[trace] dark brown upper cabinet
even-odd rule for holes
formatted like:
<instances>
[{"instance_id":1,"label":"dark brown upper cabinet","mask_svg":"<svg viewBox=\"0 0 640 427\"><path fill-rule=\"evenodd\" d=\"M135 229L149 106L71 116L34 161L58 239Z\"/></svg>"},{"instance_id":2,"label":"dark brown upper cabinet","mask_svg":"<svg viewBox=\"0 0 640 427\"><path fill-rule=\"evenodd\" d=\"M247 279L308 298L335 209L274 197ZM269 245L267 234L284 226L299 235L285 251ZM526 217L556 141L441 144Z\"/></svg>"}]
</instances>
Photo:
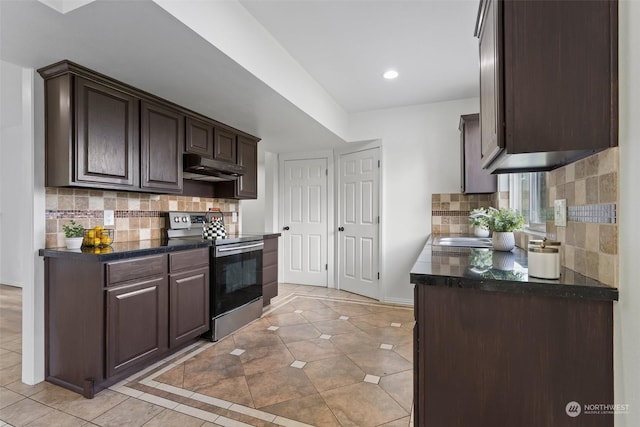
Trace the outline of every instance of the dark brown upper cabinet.
<instances>
[{"instance_id":1,"label":"dark brown upper cabinet","mask_svg":"<svg viewBox=\"0 0 640 427\"><path fill-rule=\"evenodd\" d=\"M482 161L483 168L494 173L550 170L610 147L617 146L618 110L618 87L617 64L618 12L617 1L519 1L481 0L475 33L479 40L480 68L480 114Z\"/></svg>"},{"instance_id":2,"label":"dark brown upper cabinet","mask_svg":"<svg viewBox=\"0 0 640 427\"><path fill-rule=\"evenodd\" d=\"M46 128L46 163L45 178L47 186L62 186L95 187L129 190L139 186L138 162L139 158L138 115L138 99L127 92L91 80L65 73L47 80L45 88Z\"/></svg>"},{"instance_id":3,"label":"dark brown upper cabinet","mask_svg":"<svg viewBox=\"0 0 640 427\"><path fill-rule=\"evenodd\" d=\"M141 101L141 163L141 188L155 192L182 192L182 157L184 142L184 116L175 110L147 101Z\"/></svg>"},{"instance_id":4,"label":"dark brown upper cabinet","mask_svg":"<svg viewBox=\"0 0 640 427\"><path fill-rule=\"evenodd\" d=\"M184 194L206 197L226 197L216 195L219 191L235 198L257 198L257 138L180 106L72 62L65 60L37 70L45 81L45 185L57 187L78 187L162 193L183 193L183 152L199 154L206 157L229 162L250 165L250 170L241 183L229 182L221 183L223 188L218 190L218 183L199 183ZM238 147L240 137L244 140L241 154Z\"/></svg>"},{"instance_id":5,"label":"dark brown upper cabinet","mask_svg":"<svg viewBox=\"0 0 640 427\"><path fill-rule=\"evenodd\" d=\"M215 193L217 197L237 199L257 199L257 146L258 140L239 135L237 139L237 164L245 166L247 170L245 174L240 177L235 181L216 183Z\"/></svg>"},{"instance_id":6,"label":"dark brown upper cabinet","mask_svg":"<svg viewBox=\"0 0 640 427\"><path fill-rule=\"evenodd\" d=\"M459 124L461 147L461 192L464 194L470 194L493 193L497 191L497 177L482 169L481 163L482 159L480 136L479 114L462 115Z\"/></svg>"},{"instance_id":7,"label":"dark brown upper cabinet","mask_svg":"<svg viewBox=\"0 0 640 427\"><path fill-rule=\"evenodd\" d=\"M214 134L214 128L212 124L192 117L187 117L186 122L186 141L185 152L196 154L209 158L213 158Z\"/></svg>"},{"instance_id":8,"label":"dark brown upper cabinet","mask_svg":"<svg viewBox=\"0 0 640 427\"><path fill-rule=\"evenodd\" d=\"M237 160L236 155L237 142L236 141L236 134L227 130L219 128L215 128L214 133L214 140L213 149L214 153L213 157L218 160L226 161L232 163L236 163Z\"/></svg>"}]
</instances>

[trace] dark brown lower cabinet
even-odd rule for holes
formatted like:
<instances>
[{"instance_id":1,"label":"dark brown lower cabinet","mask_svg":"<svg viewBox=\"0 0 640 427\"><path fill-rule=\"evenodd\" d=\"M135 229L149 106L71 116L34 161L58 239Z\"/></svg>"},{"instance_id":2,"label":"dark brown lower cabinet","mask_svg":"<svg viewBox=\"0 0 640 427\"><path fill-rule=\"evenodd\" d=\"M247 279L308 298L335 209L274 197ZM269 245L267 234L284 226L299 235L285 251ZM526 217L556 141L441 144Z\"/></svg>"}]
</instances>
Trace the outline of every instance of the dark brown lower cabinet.
<instances>
[{"instance_id":1,"label":"dark brown lower cabinet","mask_svg":"<svg viewBox=\"0 0 640 427\"><path fill-rule=\"evenodd\" d=\"M613 426L613 415L584 413L574 417L568 415L567 406L572 401L580 405L613 404L613 329L612 302L526 295L422 285L415 285L414 373L415 426L595 426Z\"/></svg>"},{"instance_id":2,"label":"dark brown lower cabinet","mask_svg":"<svg viewBox=\"0 0 640 427\"><path fill-rule=\"evenodd\" d=\"M264 237L263 258L263 306L270 305L270 300L278 295L278 237Z\"/></svg>"},{"instance_id":3,"label":"dark brown lower cabinet","mask_svg":"<svg viewBox=\"0 0 640 427\"><path fill-rule=\"evenodd\" d=\"M209 286L209 268L208 264L209 248L204 248L170 254L170 264L171 272L170 276L169 341L169 348L177 347L201 335L209 329Z\"/></svg>"},{"instance_id":4,"label":"dark brown lower cabinet","mask_svg":"<svg viewBox=\"0 0 640 427\"><path fill-rule=\"evenodd\" d=\"M142 363L166 351L167 347L167 277L166 275L147 278L131 283L108 289L106 300L107 305L106 312L107 339L106 343L107 357L107 376L111 377L134 365Z\"/></svg>"},{"instance_id":5,"label":"dark brown lower cabinet","mask_svg":"<svg viewBox=\"0 0 640 427\"><path fill-rule=\"evenodd\" d=\"M164 357L170 352L196 339L209 328L209 285L208 248L197 249L107 262L50 257L45 258L45 316L46 380L92 398L94 394L136 371Z\"/></svg>"}]
</instances>

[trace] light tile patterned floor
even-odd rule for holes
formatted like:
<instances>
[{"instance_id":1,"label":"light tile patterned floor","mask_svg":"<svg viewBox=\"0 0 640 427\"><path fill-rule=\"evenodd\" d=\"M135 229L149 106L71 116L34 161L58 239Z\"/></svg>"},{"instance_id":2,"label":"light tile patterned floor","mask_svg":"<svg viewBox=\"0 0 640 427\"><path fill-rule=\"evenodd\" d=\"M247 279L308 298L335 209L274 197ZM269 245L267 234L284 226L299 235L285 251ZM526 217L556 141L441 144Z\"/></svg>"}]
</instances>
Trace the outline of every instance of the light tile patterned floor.
<instances>
[{"instance_id":1,"label":"light tile patterned floor","mask_svg":"<svg viewBox=\"0 0 640 427\"><path fill-rule=\"evenodd\" d=\"M49 383L28 386L20 383L20 290L0 285L0 420L13 425L72 426L76 425L177 426L410 426L412 405L412 344L413 310L406 307L385 305L360 296L332 289L280 284L278 296L260 319L216 343L200 341L100 393L92 401Z\"/></svg>"}]
</instances>

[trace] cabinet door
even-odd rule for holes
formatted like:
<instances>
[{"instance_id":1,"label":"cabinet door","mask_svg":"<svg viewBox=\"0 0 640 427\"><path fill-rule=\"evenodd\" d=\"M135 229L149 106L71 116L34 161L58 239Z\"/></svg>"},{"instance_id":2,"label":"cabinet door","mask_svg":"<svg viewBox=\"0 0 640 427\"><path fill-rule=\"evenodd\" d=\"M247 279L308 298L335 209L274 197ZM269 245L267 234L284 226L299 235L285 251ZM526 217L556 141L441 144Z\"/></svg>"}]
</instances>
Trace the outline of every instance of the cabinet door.
<instances>
[{"instance_id":1,"label":"cabinet door","mask_svg":"<svg viewBox=\"0 0 640 427\"><path fill-rule=\"evenodd\" d=\"M257 198L257 142L248 138L242 137L238 137L238 164L246 167L246 173L238 179L236 183L237 187L237 196L240 198Z\"/></svg>"},{"instance_id":2,"label":"cabinet door","mask_svg":"<svg viewBox=\"0 0 640 427\"><path fill-rule=\"evenodd\" d=\"M502 60L502 24L501 20L502 12L502 1L488 0L484 4L484 12L479 37L480 71L480 117L482 166L485 167L493 161L498 154L502 151L504 146L502 104L503 81L502 70L500 65Z\"/></svg>"},{"instance_id":3,"label":"cabinet door","mask_svg":"<svg viewBox=\"0 0 640 427\"><path fill-rule=\"evenodd\" d=\"M214 135L214 142L213 155L215 159L235 163L237 159L236 154L236 135L232 132L218 128L215 128Z\"/></svg>"},{"instance_id":4,"label":"cabinet door","mask_svg":"<svg viewBox=\"0 0 640 427\"><path fill-rule=\"evenodd\" d=\"M117 374L132 366L159 355L167 349L167 276L157 276L144 279L138 282L106 290L107 296L106 318L107 336L106 350L107 356L107 378Z\"/></svg>"},{"instance_id":5,"label":"cabinet door","mask_svg":"<svg viewBox=\"0 0 640 427\"><path fill-rule=\"evenodd\" d=\"M479 116L478 114L461 115L460 125L461 151L461 193L466 194L495 193L497 189L497 177L482 169Z\"/></svg>"},{"instance_id":6,"label":"cabinet door","mask_svg":"<svg viewBox=\"0 0 640 427\"><path fill-rule=\"evenodd\" d=\"M182 152L184 144L184 116L178 112L151 102L143 101L141 105L141 187L149 191L178 193L182 191Z\"/></svg>"},{"instance_id":7,"label":"cabinet door","mask_svg":"<svg viewBox=\"0 0 640 427\"><path fill-rule=\"evenodd\" d=\"M186 122L186 141L185 152L198 154L208 158L212 158L214 149L214 129L212 125L203 121L191 117L187 117Z\"/></svg>"},{"instance_id":8,"label":"cabinet door","mask_svg":"<svg viewBox=\"0 0 640 427\"><path fill-rule=\"evenodd\" d=\"M263 306L270 305L270 300L278 295L278 238L264 238L263 257Z\"/></svg>"},{"instance_id":9,"label":"cabinet door","mask_svg":"<svg viewBox=\"0 0 640 427\"><path fill-rule=\"evenodd\" d=\"M209 306L209 266L185 272L170 275L170 308L169 347L175 347L196 337L209 330L210 319Z\"/></svg>"},{"instance_id":10,"label":"cabinet door","mask_svg":"<svg viewBox=\"0 0 640 427\"><path fill-rule=\"evenodd\" d=\"M138 152L138 99L126 93L77 76L75 82L76 122L76 134L75 167L73 181L77 184L91 186L98 184L103 188L120 188L129 190L139 185Z\"/></svg>"}]
</instances>

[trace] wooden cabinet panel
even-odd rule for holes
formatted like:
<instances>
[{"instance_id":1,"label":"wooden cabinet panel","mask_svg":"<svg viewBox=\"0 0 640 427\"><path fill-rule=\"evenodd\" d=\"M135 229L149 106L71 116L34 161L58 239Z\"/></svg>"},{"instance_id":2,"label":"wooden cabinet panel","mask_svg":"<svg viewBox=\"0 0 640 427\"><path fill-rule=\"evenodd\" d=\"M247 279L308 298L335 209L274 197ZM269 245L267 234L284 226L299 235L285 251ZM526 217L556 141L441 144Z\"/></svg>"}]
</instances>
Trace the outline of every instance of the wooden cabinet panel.
<instances>
[{"instance_id":1,"label":"wooden cabinet panel","mask_svg":"<svg viewBox=\"0 0 640 427\"><path fill-rule=\"evenodd\" d=\"M617 1L522 1L481 0L476 34L479 38L480 68L480 118L483 167L492 172L498 173L551 170L617 144L618 114L618 86L617 66L618 12Z\"/></svg>"},{"instance_id":2,"label":"wooden cabinet panel","mask_svg":"<svg viewBox=\"0 0 640 427\"><path fill-rule=\"evenodd\" d=\"M138 185L138 130L138 100L129 94L77 76L75 85L76 147L75 183L105 184L113 188L130 189Z\"/></svg>"},{"instance_id":3,"label":"wooden cabinet panel","mask_svg":"<svg viewBox=\"0 0 640 427\"><path fill-rule=\"evenodd\" d=\"M214 128L212 124L191 117L187 117L186 122L186 141L185 152L198 154L208 158L213 158L214 152Z\"/></svg>"},{"instance_id":4,"label":"wooden cabinet panel","mask_svg":"<svg viewBox=\"0 0 640 427\"><path fill-rule=\"evenodd\" d=\"M237 138L237 164L245 166L246 172L238 180L231 182L219 182L215 184L215 197L238 199L257 199L257 145L258 141L244 136L239 135Z\"/></svg>"},{"instance_id":5,"label":"wooden cabinet panel","mask_svg":"<svg viewBox=\"0 0 640 427\"><path fill-rule=\"evenodd\" d=\"M184 143L184 116L179 112L151 102L142 101L141 109L141 187L149 191L162 192L182 192L182 155Z\"/></svg>"},{"instance_id":6,"label":"wooden cabinet panel","mask_svg":"<svg viewBox=\"0 0 640 427\"><path fill-rule=\"evenodd\" d=\"M218 160L227 161L231 163L236 163L237 159L236 154L236 133L219 128L215 128L214 132L214 136L213 157Z\"/></svg>"},{"instance_id":7,"label":"wooden cabinet panel","mask_svg":"<svg viewBox=\"0 0 640 427\"><path fill-rule=\"evenodd\" d=\"M172 273L187 269L192 269L198 267L209 265L210 248L201 248L197 249L181 251L169 254L169 271Z\"/></svg>"},{"instance_id":8,"label":"wooden cabinet panel","mask_svg":"<svg viewBox=\"0 0 640 427\"><path fill-rule=\"evenodd\" d=\"M106 273L106 283L108 287L125 281L166 273L167 263L167 259L166 255L157 255L124 260L107 263L105 267Z\"/></svg>"},{"instance_id":9,"label":"wooden cabinet panel","mask_svg":"<svg viewBox=\"0 0 640 427\"><path fill-rule=\"evenodd\" d=\"M479 119L479 114L470 114L461 116L459 128L460 132L461 148L461 192L464 194L470 194L493 193L497 191L497 176L493 175L482 169L482 162Z\"/></svg>"},{"instance_id":10,"label":"wooden cabinet panel","mask_svg":"<svg viewBox=\"0 0 640 427\"><path fill-rule=\"evenodd\" d=\"M546 425L613 426L613 414L590 414L570 419L564 410L568 402L575 401L584 404L591 402L613 402L613 306L612 302L536 296L422 285L415 285L414 378L415 425L425 426L429 425L459 427L474 425L537 426Z\"/></svg>"},{"instance_id":11,"label":"wooden cabinet panel","mask_svg":"<svg viewBox=\"0 0 640 427\"><path fill-rule=\"evenodd\" d=\"M502 43L498 42L502 39L502 27L499 23L502 15L502 2L495 0L490 0L484 3L484 22L479 36L480 62L480 98L481 151L483 167L487 167L503 149L502 128L503 124L501 108L501 100L503 89L502 69L500 63L502 56Z\"/></svg>"},{"instance_id":12,"label":"wooden cabinet panel","mask_svg":"<svg viewBox=\"0 0 640 427\"><path fill-rule=\"evenodd\" d=\"M170 275L170 312L169 347L176 347L196 337L209 330L210 319L209 306L209 266Z\"/></svg>"},{"instance_id":13,"label":"wooden cabinet panel","mask_svg":"<svg viewBox=\"0 0 640 427\"><path fill-rule=\"evenodd\" d=\"M271 299L278 295L278 237L274 238L264 238L263 255L263 272L262 276L263 284L263 306L269 305Z\"/></svg>"},{"instance_id":14,"label":"wooden cabinet panel","mask_svg":"<svg viewBox=\"0 0 640 427\"><path fill-rule=\"evenodd\" d=\"M112 376L134 365L139 364L164 352L167 347L167 276L158 276L135 283L107 290L106 323L107 329L106 334L107 376Z\"/></svg>"}]
</instances>

